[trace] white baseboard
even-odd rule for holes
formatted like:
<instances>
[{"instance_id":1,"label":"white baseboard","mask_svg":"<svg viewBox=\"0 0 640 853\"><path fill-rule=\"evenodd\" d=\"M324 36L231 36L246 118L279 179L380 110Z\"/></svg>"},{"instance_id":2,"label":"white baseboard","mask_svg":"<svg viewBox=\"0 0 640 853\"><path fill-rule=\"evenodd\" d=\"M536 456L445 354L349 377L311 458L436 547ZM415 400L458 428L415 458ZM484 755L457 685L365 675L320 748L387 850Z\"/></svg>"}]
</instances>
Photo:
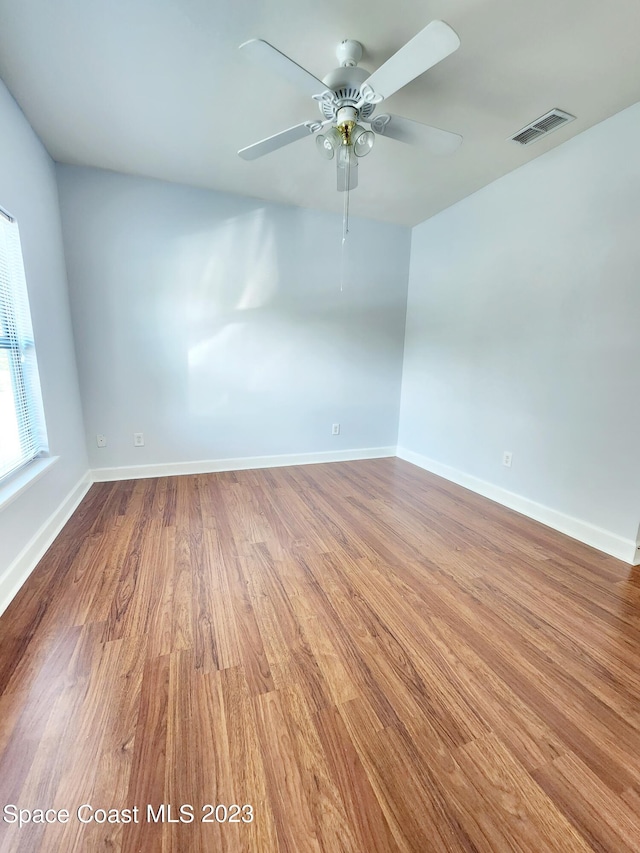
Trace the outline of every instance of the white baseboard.
<instances>
[{"instance_id":1,"label":"white baseboard","mask_svg":"<svg viewBox=\"0 0 640 853\"><path fill-rule=\"evenodd\" d=\"M82 478L66 497L58 508L38 531L0 578L0 615L2 614L82 500L93 482L228 471L380 458L397 456L424 469L521 513L558 531L632 565L640 565L640 543L622 537L533 501L473 476L401 447L379 447L353 450L202 461L94 469Z\"/></svg>"},{"instance_id":2,"label":"white baseboard","mask_svg":"<svg viewBox=\"0 0 640 853\"><path fill-rule=\"evenodd\" d=\"M298 454L289 454L269 456L233 458L226 459L144 465L92 469L93 482L100 482L205 473L313 464L390 457L396 456L396 446Z\"/></svg>"},{"instance_id":3,"label":"white baseboard","mask_svg":"<svg viewBox=\"0 0 640 853\"><path fill-rule=\"evenodd\" d=\"M89 471L78 483L64 499L57 509L35 534L16 558L0 577L0 615L2 614L29 576L84 497L88 491L93 481Z\"/></svg>"},{"instance_id":4,"label":"white baseboard","mask_svg":"<svg viewBox=\"0 0 640 853\"><path fill-rule=\"evenodd\" d=\"M558 511L471 475L399 446L396 451L398 457L518 512L560 532L625 562L634 565L640 564L640 549L635 541L625 539L613 533Z\"/></svg>"}]
</instances>

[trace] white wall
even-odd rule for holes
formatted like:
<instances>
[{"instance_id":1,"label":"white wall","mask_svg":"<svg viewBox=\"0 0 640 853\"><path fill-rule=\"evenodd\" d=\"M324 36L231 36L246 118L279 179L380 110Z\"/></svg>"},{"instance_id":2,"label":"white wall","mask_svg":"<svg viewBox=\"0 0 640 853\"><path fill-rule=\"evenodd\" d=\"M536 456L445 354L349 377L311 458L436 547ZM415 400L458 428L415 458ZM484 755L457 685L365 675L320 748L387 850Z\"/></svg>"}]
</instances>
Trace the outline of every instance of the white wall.
<instances>
[{"instance_id":1,"label":"white wall","mask_svg":"<svg viewBox=\"0 0 640 853\"><path fill-rule=\"evenodd\" d=\"M49 442L51 454L59 456L58 462L10 503L0 508L0 611L3 604L3 596L16 580L7 576L8 569L41 528L57 511L88 470L71 327L54 164L4 86L0 81L0 204L16 218L19 225Z\"/></svg>"},{"instance_id":2,"label":"white wall","mask_svg":"<svg viewBox=\"0 0 640 853\"><path fill-rule=\"evenodd\" d=\"M341 293L341 217L183 186L71 166L59 166L58 177L78 363L91 467L102 468L396 446L410 239L409 229L363 220L353 221L347 245L345 285ZM145 447L133 448L132 432L145 432ZM107 436L106 448L96 447L96 432ZM341 423L341 435L333 438L330 425Z\"/></svg>"},{"instance_id":3,"label":"white wall","mask_svg":"<svg viewBox=\"0 0 640 853\"><path fill-rule=\"evenodd\" d=\"M407 451L476 478L635 542L640 512L640 104L596 126L413 229L399 443ZM513 468L502 467L502 450L513 451Z\"/></svg>"}]
</instances>

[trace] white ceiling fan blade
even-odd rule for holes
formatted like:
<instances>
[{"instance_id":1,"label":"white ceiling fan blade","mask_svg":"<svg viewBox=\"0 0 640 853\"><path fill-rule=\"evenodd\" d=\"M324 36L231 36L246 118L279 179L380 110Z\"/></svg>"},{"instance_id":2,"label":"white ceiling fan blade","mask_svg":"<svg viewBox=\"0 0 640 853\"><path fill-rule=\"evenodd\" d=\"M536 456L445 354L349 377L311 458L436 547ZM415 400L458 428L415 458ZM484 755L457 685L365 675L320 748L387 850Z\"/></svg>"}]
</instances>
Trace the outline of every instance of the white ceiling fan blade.
<instances>
[{"instance_id":1,"label":"white ceiling fan blade","mask_svg":"<svg viewBox=\"0 0 640 853\"><path fill-rule=\"evenodd\" d=\"M460 46L460 39L453 29L443 21L434 21L429 24L369 77L366 82L378 95L387 98L452 53Z\"/></svg>"},{"instance_id":2,"label":"white ceiling fan blade","mask_svg":"<svg viewBox=\"0 0 640 853\"><path fill-rule=\"evenodd\" d=\"M246 160L251 160L256 159L274 151L313 133L322 128L327 122L306 122L287 129L239 150L237 155Z\"/></svg>"},{"instance_id":3,"label":"white ceiling fan blade","mask_svg":"<svg viewBox=\"0 0 640 853\"><path fill-rule=\"evenodd\" d=\"M252 61L264 68L268 68L282 77L294 86L312 96L323 92L327 88L324 83L266 41L259 39L252 39L238 46Z\"/></svg>"},{"instance_id":4,"label":"white ceiling fan blade","mask_svg":"<svg viewBox=\"0 0 640 853\"><path fill-rule=\"evenodd\" d=\"M338 151L337 164L337 189L341 192L355 189L358 185L358 160L351 147L341 146Z\"/></svg>"},{"instance_id":5,"label":"white ceiling fan blade","mask_svg":"<svg viewBox=\"0 0 640 853\"><path fill-rule=\"evenodd\" d=\"M428 148L431 153L438 155L446 155L455 152L463 142L463 137L459 134L447 131L402 117L391 115L380 115L374 117L370 122L372 129L377 133L408 144L418 145Z\"/></svg>"}]
</instances>

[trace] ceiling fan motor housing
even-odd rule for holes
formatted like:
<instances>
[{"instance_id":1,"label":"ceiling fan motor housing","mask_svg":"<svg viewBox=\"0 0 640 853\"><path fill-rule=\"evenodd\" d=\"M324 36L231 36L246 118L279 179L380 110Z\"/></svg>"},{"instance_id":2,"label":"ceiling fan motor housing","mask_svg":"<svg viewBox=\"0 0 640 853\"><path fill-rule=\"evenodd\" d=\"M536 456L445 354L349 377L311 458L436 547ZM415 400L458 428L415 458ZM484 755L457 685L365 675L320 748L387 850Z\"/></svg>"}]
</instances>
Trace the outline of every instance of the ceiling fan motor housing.
<instances>
[{"instance_id":1,"label":"ceiling fan motor housing","mask_svg":"<svg viewBox=\"0 0 640 853\"><path fill-rule=\"evenodd\" d=\"M357 41L349 39L344 39L338 46L336 50L336 56L341 66L349 67L356 66L362 57L363 49L361 44Z\"/></svg>"},{"instance_id":2,"label":"ceiling fan motor housing","mask_svg":"<svg viewBox=\"0 0 640 853\"><path fill-rule=\"evenodd\" d=\"M335 94L337 102L333 104L327 101L319 101L319 107L325 118L332 121L336 119L338 111L345 106L354 107L359 102L361 85L369 78L370 74L366 69L353 65L336 68L323 78L323 83ZM375 104L367 103L362 105L358 112L361 119L366 119L374 112Z\"/></svg>"}]
</instances>

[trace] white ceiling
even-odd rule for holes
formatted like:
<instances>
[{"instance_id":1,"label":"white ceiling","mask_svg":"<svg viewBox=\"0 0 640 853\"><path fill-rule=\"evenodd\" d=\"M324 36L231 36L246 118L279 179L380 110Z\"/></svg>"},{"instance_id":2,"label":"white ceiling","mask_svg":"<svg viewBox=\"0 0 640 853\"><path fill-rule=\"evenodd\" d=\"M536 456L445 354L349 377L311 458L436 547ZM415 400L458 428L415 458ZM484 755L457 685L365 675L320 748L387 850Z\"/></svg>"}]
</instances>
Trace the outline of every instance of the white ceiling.
<instances>
[{"instance_id":1,"label":"white ceiling","mask_svg":"<svg viewBox=\"0 0 640 853\"><path fill-rule=\"evenodd\" d=\"M370 0L366 4L353 0L73 0L0 0L0 74L55 160L94 166L330 211L341 211L342 196L336 192L334 166L320 158L310 137L251 163L238 158L237 149L319 114L315 103L279 78L248 63L236 47L248 38L263 37L320 78L337 65L334 49L344 37L360 40L366 51L360 64L373 71L432 19L443 19L457 31L462 43L458 51L386 101L384 110L463 134L464 145L453 155L444 159L380 136L372 153L360 163L360 186L351 195L351 213L407 225L416 224L506 173L640 99L638 67L639 0L430 0ZM505 138L555 106L577 116L577 120L525 149Z\"/></svg>"}]
</instances>

